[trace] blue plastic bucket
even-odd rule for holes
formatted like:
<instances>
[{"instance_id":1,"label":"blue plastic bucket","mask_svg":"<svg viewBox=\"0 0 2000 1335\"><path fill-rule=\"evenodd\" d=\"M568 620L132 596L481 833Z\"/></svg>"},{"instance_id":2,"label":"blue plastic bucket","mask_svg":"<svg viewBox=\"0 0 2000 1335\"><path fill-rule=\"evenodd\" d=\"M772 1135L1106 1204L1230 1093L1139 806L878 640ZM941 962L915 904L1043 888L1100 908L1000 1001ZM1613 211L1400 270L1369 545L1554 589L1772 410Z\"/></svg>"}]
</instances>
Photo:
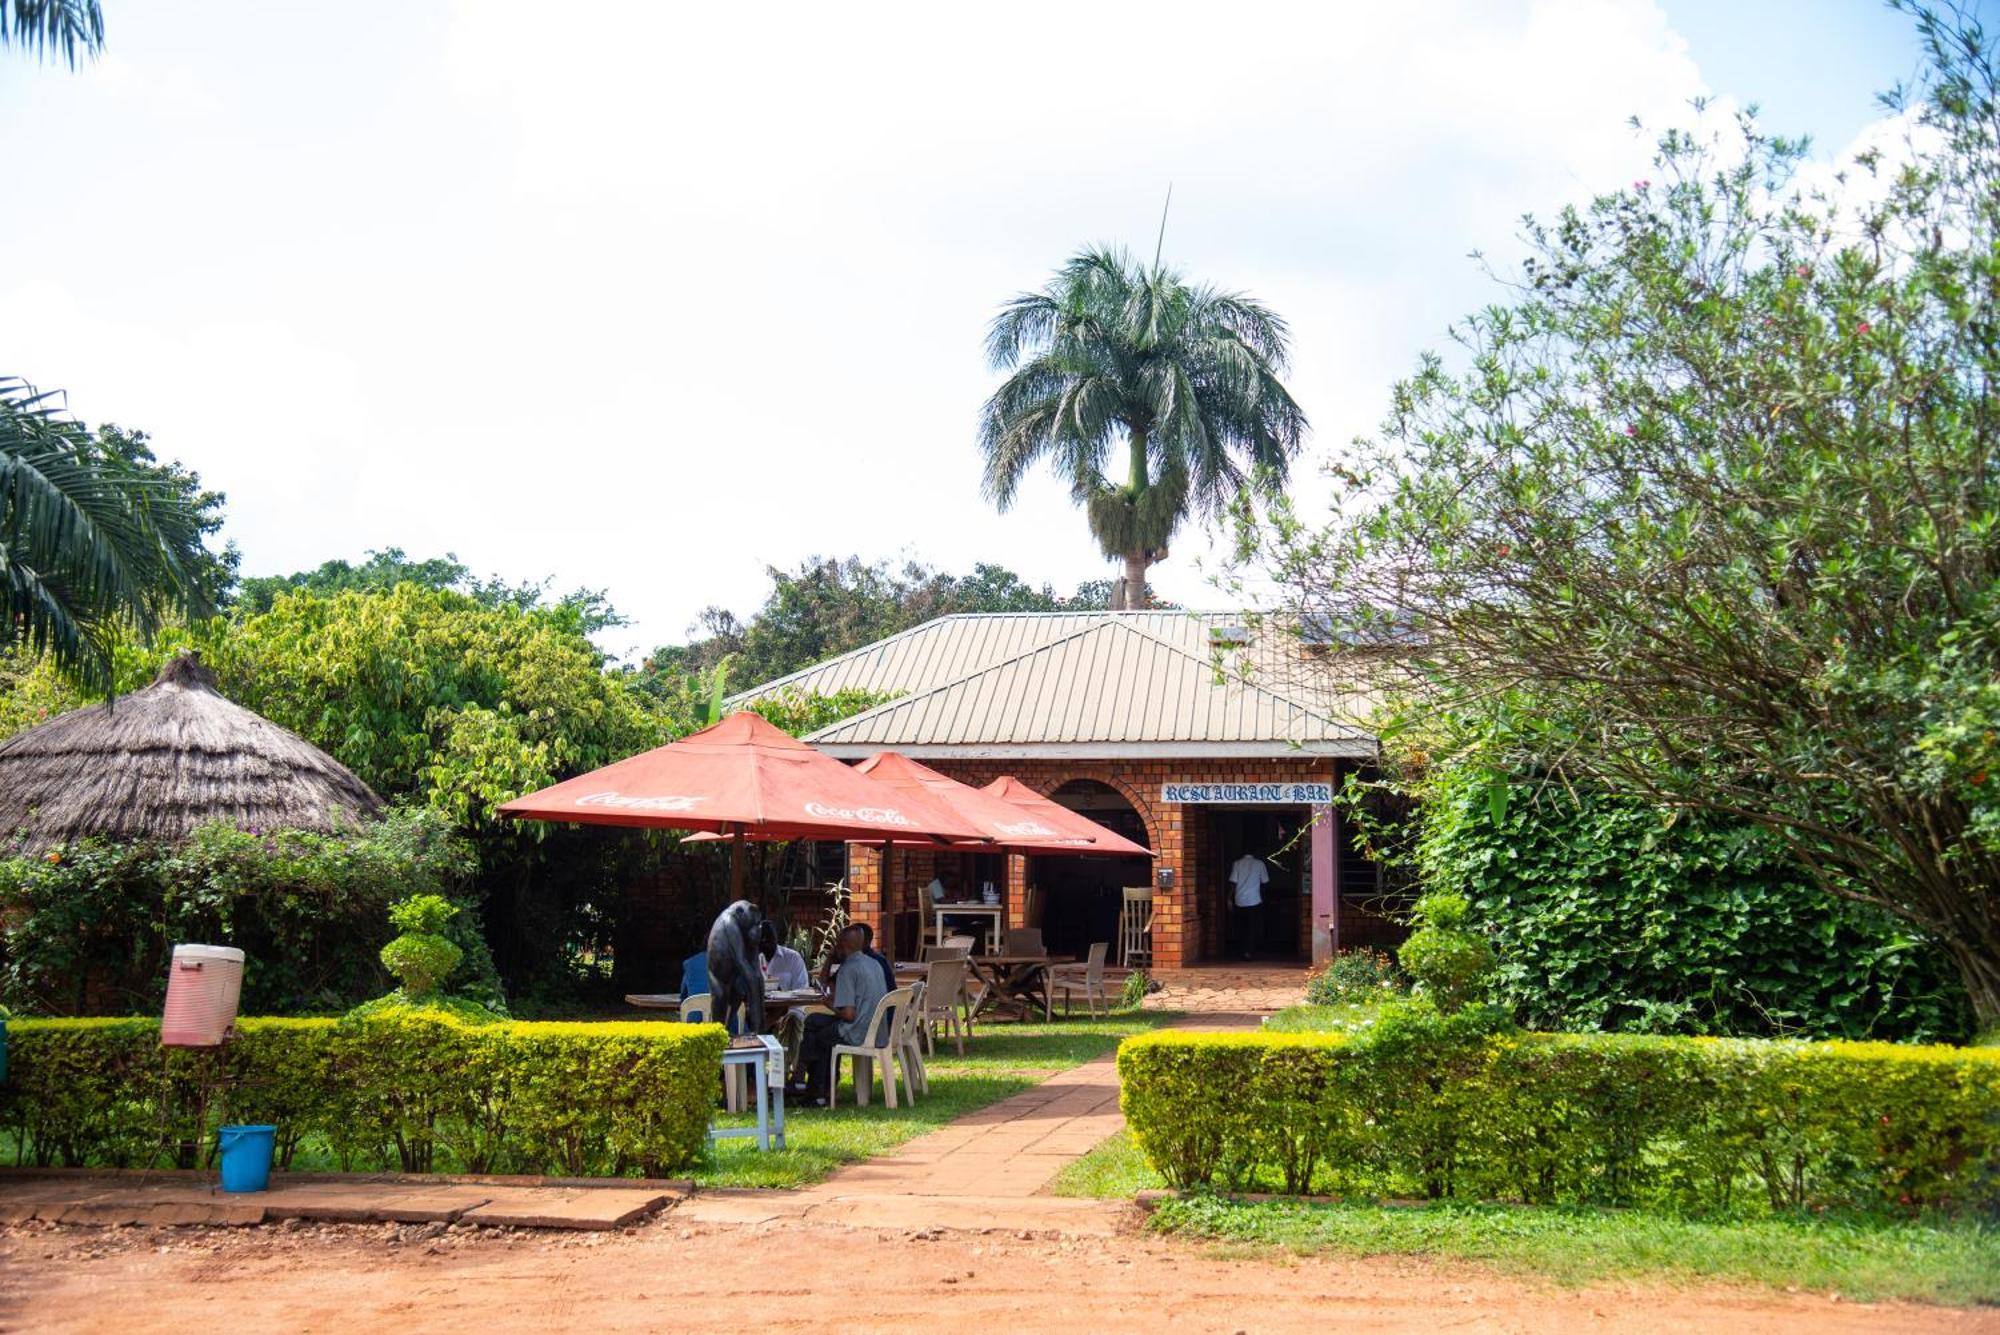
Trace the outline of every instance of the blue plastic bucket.
<instances>
[{"instance_id":1,"label":"blue plastic bucket","mask_svg":"<svg viewBox=\"0 0 2000 1335\"><path fill-rule=\"evenodd\" d=\"M225 1125L219 1129L221 1187L226 1192L257 1192L267 1189L273 1154L275 1125Z\"/></svg>"}]
</instances>

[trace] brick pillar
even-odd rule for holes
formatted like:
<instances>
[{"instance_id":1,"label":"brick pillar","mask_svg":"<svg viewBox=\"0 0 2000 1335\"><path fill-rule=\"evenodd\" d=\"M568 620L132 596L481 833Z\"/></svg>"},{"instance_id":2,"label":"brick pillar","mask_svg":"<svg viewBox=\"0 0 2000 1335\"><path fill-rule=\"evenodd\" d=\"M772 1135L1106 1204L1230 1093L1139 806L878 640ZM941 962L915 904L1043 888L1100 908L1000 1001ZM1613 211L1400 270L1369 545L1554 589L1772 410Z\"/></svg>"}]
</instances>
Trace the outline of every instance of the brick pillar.
<instances>
[{"instance_id":1,"label":"brick pillar","mask_svg":"<svg viewBox=\"0 0 2000 1335\"><path fill-rule=\"evenodd\" d=\"M849 916L851 921L867 921L879 935L882 929L883 906L881 902L882 870L880 848L851 842L848 846L848 862Z\"/></svg>"},{"instance_id":2,"label":"brick pillar","mask_svg":"<svg viewBox=\"0 0 2000 1335\"><path fill-rule=\"evenodd\" d=\"M1036 926L1038 922L1031 920L1027 905L1028 875L1028 856L1010 852L1005 859L1005 891L1009 929Z\"/></svg>"}]
</instances>

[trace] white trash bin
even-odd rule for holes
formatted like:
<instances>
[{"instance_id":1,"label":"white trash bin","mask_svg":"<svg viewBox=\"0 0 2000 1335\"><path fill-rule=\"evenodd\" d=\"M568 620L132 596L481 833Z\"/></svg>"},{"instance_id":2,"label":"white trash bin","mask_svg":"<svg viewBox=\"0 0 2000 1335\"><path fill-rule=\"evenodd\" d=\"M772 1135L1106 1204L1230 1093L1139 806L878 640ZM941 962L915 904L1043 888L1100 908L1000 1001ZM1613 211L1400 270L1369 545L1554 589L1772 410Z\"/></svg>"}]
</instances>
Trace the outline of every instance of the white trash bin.
<instances>
[{"instance_id":1,"label":"white trash bin","mask_svg":"<svg viewBox=\"0 0 2000 1335\"><path fill-rule=\"evenodd\" d=\"M239 948L191 944L174 946L160 1039L162 1046L211 1047L220 1045L230 1035L238 1008L245 955Z\"/></svg>"}]
</instances>

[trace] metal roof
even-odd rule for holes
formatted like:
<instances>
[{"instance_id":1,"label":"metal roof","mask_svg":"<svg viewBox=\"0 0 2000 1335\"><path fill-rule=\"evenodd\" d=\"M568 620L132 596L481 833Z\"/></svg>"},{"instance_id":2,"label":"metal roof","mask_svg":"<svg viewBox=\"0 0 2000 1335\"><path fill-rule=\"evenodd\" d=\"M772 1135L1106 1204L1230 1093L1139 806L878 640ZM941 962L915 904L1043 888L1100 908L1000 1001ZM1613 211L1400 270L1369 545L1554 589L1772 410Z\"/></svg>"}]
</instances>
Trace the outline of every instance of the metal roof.
<instances>
[{"instance_id":1,"label":"metal roof","mask_svg":"<svg viewBox=\"0 0 2000 1335\"><path fill-rule=\"evenodd\" d=\"M813 734L807 739L837 755L893 748L917 755L972 757L1321 754L1369 757L1376 747L1365 723L1375 703L1371 693L1307 661L1296 642L1266 629L1235 637L1229 629L1246 623L1241 613L1149 611L954 615L943 617L739 695L738 703L786 690L825 694L855 688L898 698Z\"/></svg>"}]
</instances>

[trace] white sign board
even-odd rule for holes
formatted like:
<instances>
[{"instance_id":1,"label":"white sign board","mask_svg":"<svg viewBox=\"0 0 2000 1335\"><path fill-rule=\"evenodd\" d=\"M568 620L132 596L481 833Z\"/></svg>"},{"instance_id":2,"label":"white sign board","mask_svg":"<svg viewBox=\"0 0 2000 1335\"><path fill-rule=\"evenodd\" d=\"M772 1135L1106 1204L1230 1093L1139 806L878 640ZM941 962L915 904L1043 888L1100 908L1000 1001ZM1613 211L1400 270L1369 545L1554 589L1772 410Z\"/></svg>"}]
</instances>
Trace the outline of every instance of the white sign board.
<instances>
[{"instance_id":1,"label":"white sign board","mask_svg":"<svg viewBox=\"0 0 2000 1335\"><path fill-rule=\"evenodd\" d=\"M1331 803L1333 796L1332 784L1328 782L1240 783L1169 783L1162 786L1162 798L1166 803L1211 805L1228 804L1255 804L1322 805Z\"/></svg>"}]
</instances>

